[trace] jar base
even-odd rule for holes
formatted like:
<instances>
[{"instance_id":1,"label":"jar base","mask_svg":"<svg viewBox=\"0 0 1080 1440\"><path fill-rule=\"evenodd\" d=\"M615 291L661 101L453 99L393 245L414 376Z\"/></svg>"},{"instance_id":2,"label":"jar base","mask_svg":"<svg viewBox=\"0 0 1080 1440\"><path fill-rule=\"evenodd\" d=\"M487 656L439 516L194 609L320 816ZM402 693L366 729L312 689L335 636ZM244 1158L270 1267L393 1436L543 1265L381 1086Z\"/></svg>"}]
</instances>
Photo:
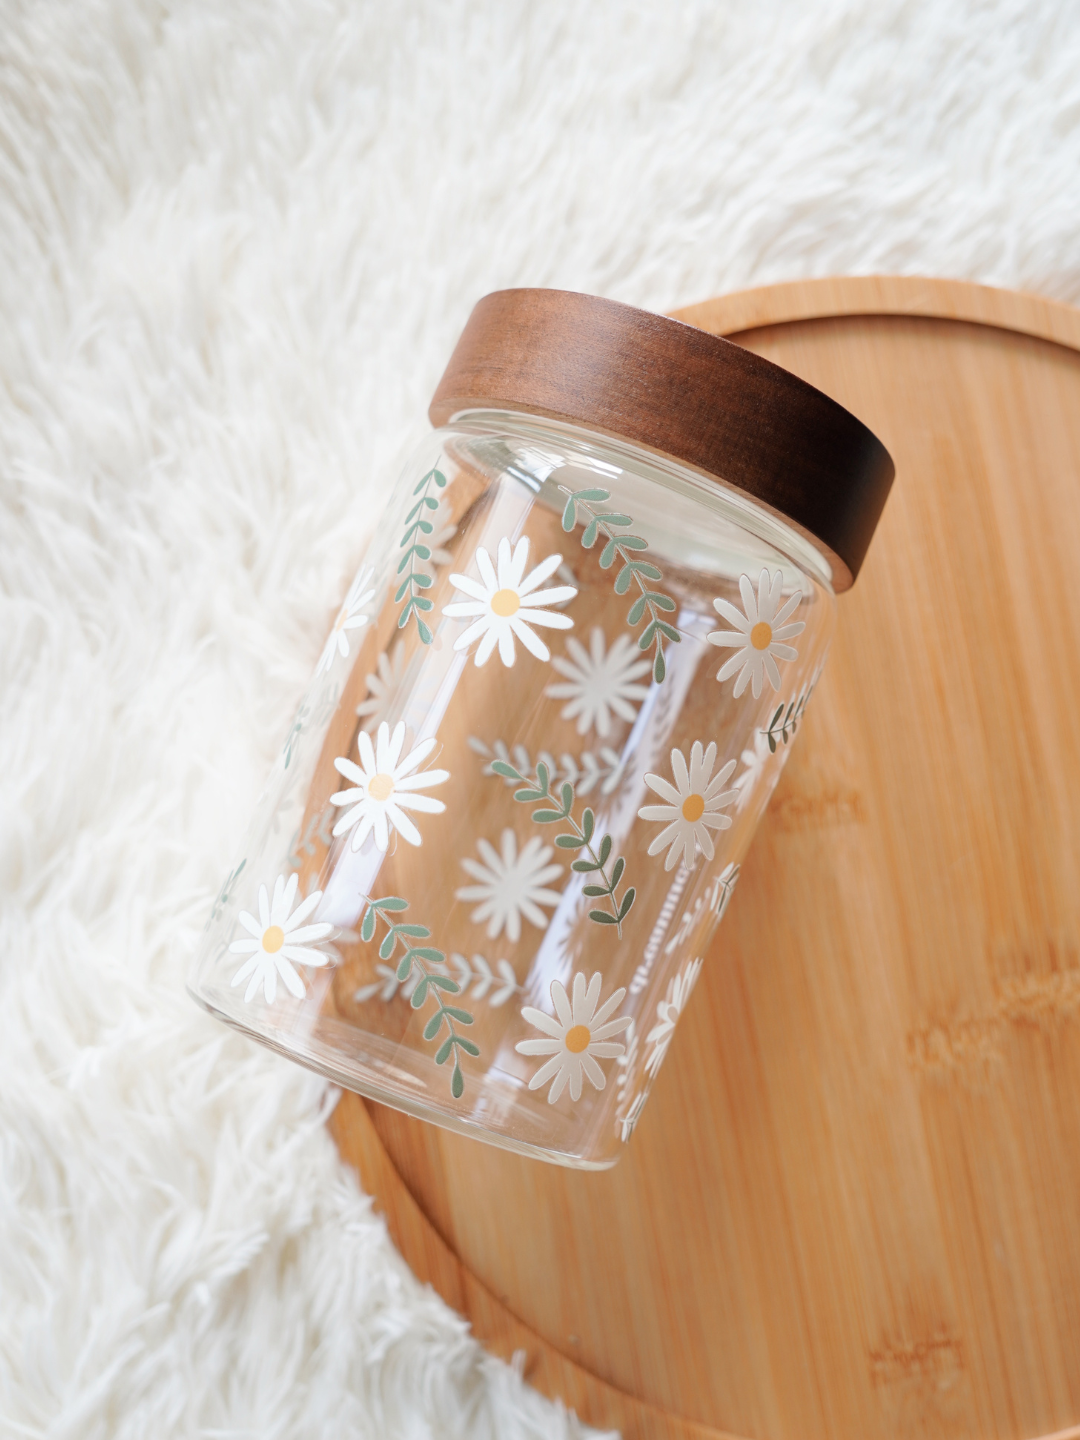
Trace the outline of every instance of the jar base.
<instances>
[{"instance_id":1,"label":"jar base","mask_svg":"<svg viewBox=\"0 0 1080 1440\"><path fill-rule=\"evenodd\" d=\"M207 1013L260 1045L356 1094L474 1141L565 1168L584 1171L608 1171L618 1163L619 1154L607 1159L593 1160L520 1141L467 1120L459 1120L419 1101L414 1102L372 1083L364 1083L330 1060L289 1046L246 1024L236 1016L214 1005L188 984L188 994Z\"/></svg>"}]
</instances>

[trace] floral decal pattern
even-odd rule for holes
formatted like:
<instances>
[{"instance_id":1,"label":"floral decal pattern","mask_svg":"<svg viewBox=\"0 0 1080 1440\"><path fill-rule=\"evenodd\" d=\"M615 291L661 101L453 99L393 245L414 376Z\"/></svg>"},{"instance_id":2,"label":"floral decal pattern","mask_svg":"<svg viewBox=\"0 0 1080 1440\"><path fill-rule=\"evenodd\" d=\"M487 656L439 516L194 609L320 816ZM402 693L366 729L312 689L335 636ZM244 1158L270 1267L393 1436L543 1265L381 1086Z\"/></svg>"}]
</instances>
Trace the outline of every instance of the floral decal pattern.
<instances>
[{"instance_id":1,"label":"floral decal pattern","mask_svg":"<svg viewBox=\"0 0 1080 1440\"><path fill-rule=\"evenodd\" d=\"M544 932L562 901L588 900L588 918L620 940L636 894L613 836L626 834L618 791L650 726L668 734L684 689L667 685L671 646L701 642L700 617L687 599L682 634L675 622L682 604L660 587L664 577L629 515L616 509L607 488L563 489L562 529L589 551L599 544L599 567L612 572L615 594L628 596L627 628L612 638L597 624L554 656L539 631L575 629L565 609L579 594L578 582L559 554L549 553L530 568L530 537L502 535L493 554L479 544L472 552L476 575L449 574L456 595L443 608L455 652L471 652L475 668L485 666L495 652L507 670L518 661L518 645L558 675L542 692L595 748L571 755L533 748L467 737L489 774L507 783L537 826L555 825L554 846L505 826L496 845L483 836L460 862L470 881L454 891L490 941L520 942L525 922ZM458 532L443 470L433 466L415 486L398 547L395 602L400 638L379 655L359 704L355 759L338 755L333 764L345 781L318 822L319 838L387 854L396 835L411 848L421 846L420 816L445 813L448 805L428 792L451 780L448 769L424 769L437 752L435 736L409 745L402 698L419 643L441 649L429 594L441 566L450 566ZM619 987L602 1003L603 971L550 980L551 1012L526 1004L520 1017L540 1035L515 1044L518 1054L544 1059L529 1080L529 1090L547 1089L548 1104L606 1088L604 1061L617 1061L618 1133L629 1139L661 1064L703 965L699 955L670 980L651 1029L617 1013L628 991ZM497 1009L528 990L508 959L445 952L431 943L431 930L404 917L410 903L399 895L362 896L359 939L370 944L384 926L371 978L354 992L355 1003L407 999L415 1011L431 1004L422 1035L437 1046L435 1062L450 1067L452 1096L464 1093L463 1059L480 1057L465 999ZM697 857L716 858L715 838L747 803L771 757L796 732L821 667L807 686L778 706L737 760L719 761L716 741L670 750L670 776L636 772L655 798L635 812L648 826L648 853L685 876L692 895ZM296 872L259 887L257 914L239 913L240 934L227 949L243 959L230 983L273 1004L280 984L297 1000L306 994L301 970L341 961L330 937L358 938L314 918L324 894L317 889L297 904L300 876ZM732 698L781 689L781 666L797 660L802 588L783 601L784 572L739 576L741 607L717 597L712 606L730 628L708 631L707 643L727 651L716 680L733 679ZM739 867L729 863L708 892L681 906L678 875L644 945L630 994L641 994L656 955L696 950L729 901ZM348 590L317 663L318 676L351 657L353 633L372 622L377 588L373 567L364 565ZM302 700L284 753L287 768L313 706ZM225 911L243 862L220 894L212 919ZM689 645L676 655L684 677L693 659ZM555 851L571 851L569 878ZM596 809L579 803L592 790Z\"/></svg>"},{"instance_id":2,"label":"floral decal pattern","mask_svg":"<svg viewBox=\"0 0 1080 1440\"><path fill-rule=\"evenodd\" d=\"M335 928L329 923L303 923L316 911L323 894L317 889L293 910L300 877L294 872L288 879L281 875L277 876L271 900L265 884L259 886L257 918L246 911L239 914L239 923L248 933L248 938L237 939L229 947L230 952L248 957L233 976L231 983L234 987L249 981L243 1000L250 1002L261 986L267 1005L274 1003L279 977L294 998L301 999L305 992L304 984L296 969L296 965L323 967L334 957L321 948Z\"/></svg>"},{"instance_id":3,"label":"floral decal pattern","mask_svg":"<svg viewBox=\"0 0 1080 1440\"><path fill-rule=\"evenodd\" d=\"M580 521L584 526L581 538L582 547L590 550L601 536L605 542L599 558L600 568L607 570L620 562L613 589L617 595L626 595L634 585L639 592L627 615L627 624L633 628L648 614L648 622L637 643L641 651L653 648L652 672L655 683L660 685L666 677L665 641L680 643L681 637L676 627L662 616L676 612L677 606L673 597L653 587L663 578L661 569L643 556L649 545L645 538L628 532L633 520L629 514L602 508L611 497L606 488L594 487L571 491L560 486L566 498L562 521L563 530L569 534Z\"/></svg>"},{"instance_id":4,"label":"floral decal pattern","mask_svg":"<svg viewBox=\"0 0 1080 1440\"><path fill-rule=\"evenodd\" d=\"M764 567L760 573L756 597L749 576L741 575L739 583L745 614L725 599L713 599L714 609L736 629L729 631L712 631L706 638L717 647L733 647L737 652L717 671L717 679L722 682L738 671L733 693L733 698L739 698L750 683L755 699L761 695L763 674L767 676L774 690L780 690L781 681L776 659L791 661L798 658L798 650L785 642L798 636L806 627L803 621L788 623L802 599L801 589L779 610L784 575L778 570L771 576Z\"/></svg>"},{"instance_id":5,"label":"floral decal pattern","mask_svg":"<svg viewBox=\"0 0 1080 1440\"><path fill-rule=\"evenodd\" d=\"M398 618L398 629L404 629L412 617L415 621L420 640L424 645L432 644L433 634L422 616L432 611L433 603L423 592L434 585L434 575L427 573L433 558L431 546L426 542L434 530L434 522L430 515L439 509L439 500L431 494L432 485L439 491L447 486L447 478L436 466L422 477L413 490L414 504L406 515L404 532L398 548L404 552L399 559L396 572L401 578L394 597L397 604L405 602Z\"/></svg>"},{"instance_id":6,"label":"floral decal pattern","mask_svg":"<svg viewBox=\"0 0 1080 1440\"><path fill-rule=\"evenodd\" d=\"M573 815L575 800L574 786L567 780L553 791L550 775L544 762L539 762L534 778L524 775L508 762L497 760L491 766L492 773L521 784L513 796L519 803L538 804L531 817L534 823L541 825L554 823L567 826L566 830L555 837L556 847L583 852L570 864L573 872L593 875L593 881L583 886L583 894L591 900L600 899L611 909L589 909L588 916L593 923L606 926L614 925L621 938L622 924L634 903L636 891L632 886L626 888L620 898L617 892L626 865L622 856L612 859L613 840L609 833L598 839L595 833L596 817L593 809L586 807L579 822Z\"/></svg>"},{"instance_id":7,"label":"floral decal pattern","mask_svg":"<svg viewBox=\"0 0 1080 1440\"><path fill-rule=\"evenodd\" d=\"M369 734L377 732L381 724L388 719L406 672L406 659L404 643L400 639L391 651L382 653L377 657L376 672L366 675L367 696L356 708L356 713L363 721L362 729Z\"/></svg>"},{"instance_id":8,"label":"floral decal pattern","mask_svg":"<svg viewBox=\"0 0 1080 1440\"><path fill-rule=\"evenodd\" d=\"M458 985L461 998L486 1003L492 1008L500 1008L522 990L510 963L505 957L490 963L483 954L476 953L469 957L454 951L448 959ZM399 993L410 999L421 977L414 971L403 981L399 981L396 969L378 962L374 967L376 979L358 988L352 997L356 1003L366 1003L377 996L382 1003L390 1003Z\"/></svg>"},{"instance_id":9,"label":"floral decal pattern","mask_svg":"<svg viewBox=\"0 0 1080 1440\"><path fill-rule=\"evenodd\" d=\"M736 809L741 811L748 802L757 785L772 752L766 734L760 730L755 732L753 748L748 747L743 749L739 758L743 768L733 782L738 794Z\"/></svg>"},{"instance_id":10,"label":"floral decal pattern","mask_svg":"<svg viewBox=\"0 0 1080 1440\"><path fill-rule=\"evenodd\" d=\"M366 609L375 596L375 589L370 584L374 573L371 566L364 566L360 570L348 592L335 620L316 669L317 674L324 673L332 667L337 657L348 658L350 651L349 632L368 624L370 617Z\"/></svg>"},{"instance_id":11,"label":"floral decal pattern","mask_svg":"<svg viewBox=\"0 0 1080 1440\"><path fill-rule=\"evenodd\" d=\"M534 1091L551 1081L547 1102L554 1105L568 1085L572 1102L581 1099L583 1075L598 1090L603 1090L607 1081L597 1060L620 1056L626 1047L612 1038L630 1027L631 1016L610 1019L626 995L625 989L618 989L597 1009L602 983L601 972L594 973L587 986L585 975L580 972L574 976L572 1003L560 981L552 980L550 992L555 1014L554 1018L534 1007L523 1007L521 1014L527 1023L543 1032L544 1038L520 1041L514 1048L526 1056L547 1055L551 1057L530 1079L529 1088Z\"/></svg>"},{"instance_id":12,"label":"floral decal pattern","mask_svg":"<svg viewBox=\"0 0 1080 1440\"><path fill-rule=\"evenodd\" d=\"M396 966L396 980L410 983L408 990L411 1008L419 1011L428 999L434 999L436 1007L423 1028L423 1040L433 1042L445 1027L446 1033L435 1056L435 1063L440 1066L452 1059L451 1092L456 1100L464 1092L464 1077L460 1063L462 1053L475 1058L481 1053L477 1044L462 1034L459 1027L473 1025L474 1016L459 1006L446 1004L445 996L457 997L461 988L458 982L444 973L446 957L443 951L425 942L431 938L431 930L424 925L390 918L408 909L408 902L399 896L386 896L375 899L365 895L360 939L368 943L375 938L378 921L387 927L378 951L381 961L392 960L399 945L404 951Z\"/></svg>"},{"instance_id":13,"label":"floral decal pattern","mask_svg":"<svg viewBox=\"0 0 1080 1440\"><path fill-rule=\"evenodd\" d=\"M377 849L384 852L388 849L390 830L396 830L409 845L421 845L421 834L405 812L441 813L447 808L442 801L416 792L444 783L450 778L448 770L419 771L419 767L435 748L436 740L432 737L415 746L403 757L406 731L405 722L399 722L392 734L384 721L379 728L375 747L366 731L357 736L361 766L344 757L335 758L334 766L345 778L354 782L354 787L330 796L332 805L346 808L332 831L335 838L352 830L352 848L356 852L373 831Z\"/></svg>"},{"instance_id":14,"label":"floral decal pattern","mask_svg":"<svg viewBox=\"0 0 1080 1440\"><path fill-rule=\"evenodd\" d=\"M567 640L567 657L554 657L553 666L566 680L548 686L546 693L553 698L568 700L560 712L563 719L577 719L577 732L583 736L593 729L604 739L612 733L614 716L627 722L634 722L639 702L648 694L648 687L637 682L651 671L650 661L640 659L630 638L622 633L609 648L601 627L596 626L591 630L589 651L573 636Z\"/></svg>"},{"instance_id":15,"label":"floral decal pattern","mask_svg":"<svg viewBox=\"0 0 1080 1440\"><path fill-rule=\"evenodd\" d=\"M567 781L573 785L578 796L585 797L595 789L603 797L616 791L626 769L625 758L610 746L601 746L597 752L587 751L574 755L564 752L556 760L549 751L540 751L536 758L537 764L543 763L546 767L552 784L557 785ZM492 768L497 761L513 768L519 774L535 774L536 768L526 747L520 744L509 747L499 738L489 746L477 736L469 736L468 743L471 749L486 760L483 773L487 775L499 773ZM517 783L517 778L503 774L505 782L509 787Z\"/></svg>"},{"instance_id":16,"label":"floral decal pattern","mask_svg":"<svg viewBox=\"0 0 1080 1440\"><path fill-rule=\"evenodd\" d=\"M735 760L728 760L716 775L712 776L717 750L715 741L704 750L699 740L692 745L689 768L681 750L671 750L671 763L675 785L655 774L645 774L645 783L667 803L642 807L637 814L641 819L664 823L665 828L652 841L647 852L652 856L669 847L664 869L672 870L680 858L687 869L692 868L699 851L710 861L714 856L714 847L709 831L729 828L733 822L722 810L740 797L736 789L724 789L735 767Z\"/></svg>"},{"instance_id":17,"label":"floral decal pattern","mask_svg":"<svg viewBox=\"0 0 1080 1440\"><path fill-rule=\"evenodd\" d=\"M657 1023L647 1034L646 1043L652 1047L645 1063L645 1071L654 1078L665 1057L678 1020L696 983L702 967L702 959L698 957L691 961L668 985L666 996L657 1006Z\"/></svg>"},{"instance_id":18,"label":"floral decal pattern","mask_svg":"<svg viewBox=\"0 0 1080 1440\"><path fill-rule=\"evenodd\" d=\"M773 714L767 727L759 733L767 743L770 753L776 753L779 744L788 745L796 732L821 674L824 661L818 664L808 684L790 701L782 701Z\"/></svg>"},{"instance_id":19,"label":"floral decal pattern","mask_svg":"<svg viewBox=\"0 0 1080 1440\"><path fill-rule=\"evenodd\" d=\"M522 537L512 551L509 538L504 537L498 545L497 572L485 547L478 547L474 555L482 580L478 582L458 573L449 577L456 588L470 598L444 606L443 613L452 618L470 618L473 622L455 641L454 650L466 650L475 639L480 641L474 656L476 666L483 666L497 646L502 664L508 668L516 662L515 638L540 661L550 661L550 652L531 627L570 629L574 621L562 613L550 613L545 607L572 600L578 592L573 586L559 586L544 590L538 589L562 564L562 555L552 554L525 575L529 551L529 538Z\"/></svg>"},{"instance_id":20,"label":"floral decal pattern","mask_svg":"<svg viewBox=\"0 0 1080 1440\"><path fill-rule=\"evenodd\" d=\"M477 883L457 889L456 899L480 902L470 916L477 925L486 922L488 939L494 939L504 932L512 943L520 938L522 916L539 929L545 929L549 921L541 906L557 906L560 896L547 885L565 872L562 865L550 863L554 851L533 836L519 852L515 832L508 827L502 833L500 854L485 837L476 842L482 862L465 856L460 864Z\"/></svg>"}]
</instances>

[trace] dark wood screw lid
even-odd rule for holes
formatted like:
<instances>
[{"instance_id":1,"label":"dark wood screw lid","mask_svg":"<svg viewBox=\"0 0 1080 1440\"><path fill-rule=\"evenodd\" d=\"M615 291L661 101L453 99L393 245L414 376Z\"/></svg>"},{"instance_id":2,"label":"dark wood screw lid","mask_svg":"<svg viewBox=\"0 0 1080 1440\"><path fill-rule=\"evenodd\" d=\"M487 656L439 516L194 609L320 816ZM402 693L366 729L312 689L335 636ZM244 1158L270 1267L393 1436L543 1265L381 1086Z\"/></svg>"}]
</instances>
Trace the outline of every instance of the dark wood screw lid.
<instances>
[{"instance_id":1,"label":"dark wood screw lid","mask_svg":"<svg viewBox=\"0 0 1080 1440\"><path fill-rule=\"evenodd\" d=\"M795 525L822 546L833 565L835 589L848 589L859 569L891 488L895 468L887 450L869 429L837 403L792 374L733 343L674 320L616 302L576 293L543 289L516 289L489 294L475 306L428 409L433 424L440 427L462 411L484 409L519 411L562 420L636 443L686 464L746 494Z\"/></svg>"}]
</instances>

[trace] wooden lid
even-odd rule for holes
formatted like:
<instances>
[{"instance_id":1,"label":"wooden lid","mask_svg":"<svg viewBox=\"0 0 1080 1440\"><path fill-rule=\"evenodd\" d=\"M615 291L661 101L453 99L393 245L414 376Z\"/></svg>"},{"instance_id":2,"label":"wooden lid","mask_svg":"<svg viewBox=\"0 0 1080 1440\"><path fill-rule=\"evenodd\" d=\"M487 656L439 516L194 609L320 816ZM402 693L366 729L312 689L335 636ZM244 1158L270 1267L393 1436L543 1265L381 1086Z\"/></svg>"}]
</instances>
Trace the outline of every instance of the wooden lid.
<instances>
[{"instance_id":1,"label":"wooden lid","mask_svg":"<svg viewBox=\"0 0 1080 1440\"><path fill-rule=\"evenodd\" d=\"M891 487L895 469L888 452L872 432L839 404L787 371L733 343L683 323L616 302L577 293L543 289L517 289L491 293L476 304L428 408L432 423L439 427L464 410L510 410L546 416L620 437L666 455L740 490L789 521L823 547L833 565L835 589L847 590L858 572Z\"/></svg>"}]
</instances>

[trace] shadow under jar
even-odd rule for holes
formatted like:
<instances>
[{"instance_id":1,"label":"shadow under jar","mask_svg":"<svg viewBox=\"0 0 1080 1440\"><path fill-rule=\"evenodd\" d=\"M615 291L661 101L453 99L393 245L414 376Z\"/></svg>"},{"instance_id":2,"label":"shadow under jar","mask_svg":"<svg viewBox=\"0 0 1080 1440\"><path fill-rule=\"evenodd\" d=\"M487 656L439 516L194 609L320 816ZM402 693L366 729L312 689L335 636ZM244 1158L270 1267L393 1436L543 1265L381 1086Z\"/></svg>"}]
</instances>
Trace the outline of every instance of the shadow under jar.
<instances>
[{"instance_id":1,"label":"shadow under jar","mask_svg":"<svg viewBox=\"0 0 1080 1440\"><path fill-rule=\"evenodd\" d=\"M835 593L851 585L889 492L894 469L885 449L859 421L812 387L735 345L674 321L587 295L522 289L490 295L475 308L430 407L435 430L406 465L335 622L238 858L214 906L189 988L210 1012L346 1087L467 1135L568 1166L609 1168L631 1135L737 882L740 864L822 670L834 621Z\"/></svg>"}]
</instances>

